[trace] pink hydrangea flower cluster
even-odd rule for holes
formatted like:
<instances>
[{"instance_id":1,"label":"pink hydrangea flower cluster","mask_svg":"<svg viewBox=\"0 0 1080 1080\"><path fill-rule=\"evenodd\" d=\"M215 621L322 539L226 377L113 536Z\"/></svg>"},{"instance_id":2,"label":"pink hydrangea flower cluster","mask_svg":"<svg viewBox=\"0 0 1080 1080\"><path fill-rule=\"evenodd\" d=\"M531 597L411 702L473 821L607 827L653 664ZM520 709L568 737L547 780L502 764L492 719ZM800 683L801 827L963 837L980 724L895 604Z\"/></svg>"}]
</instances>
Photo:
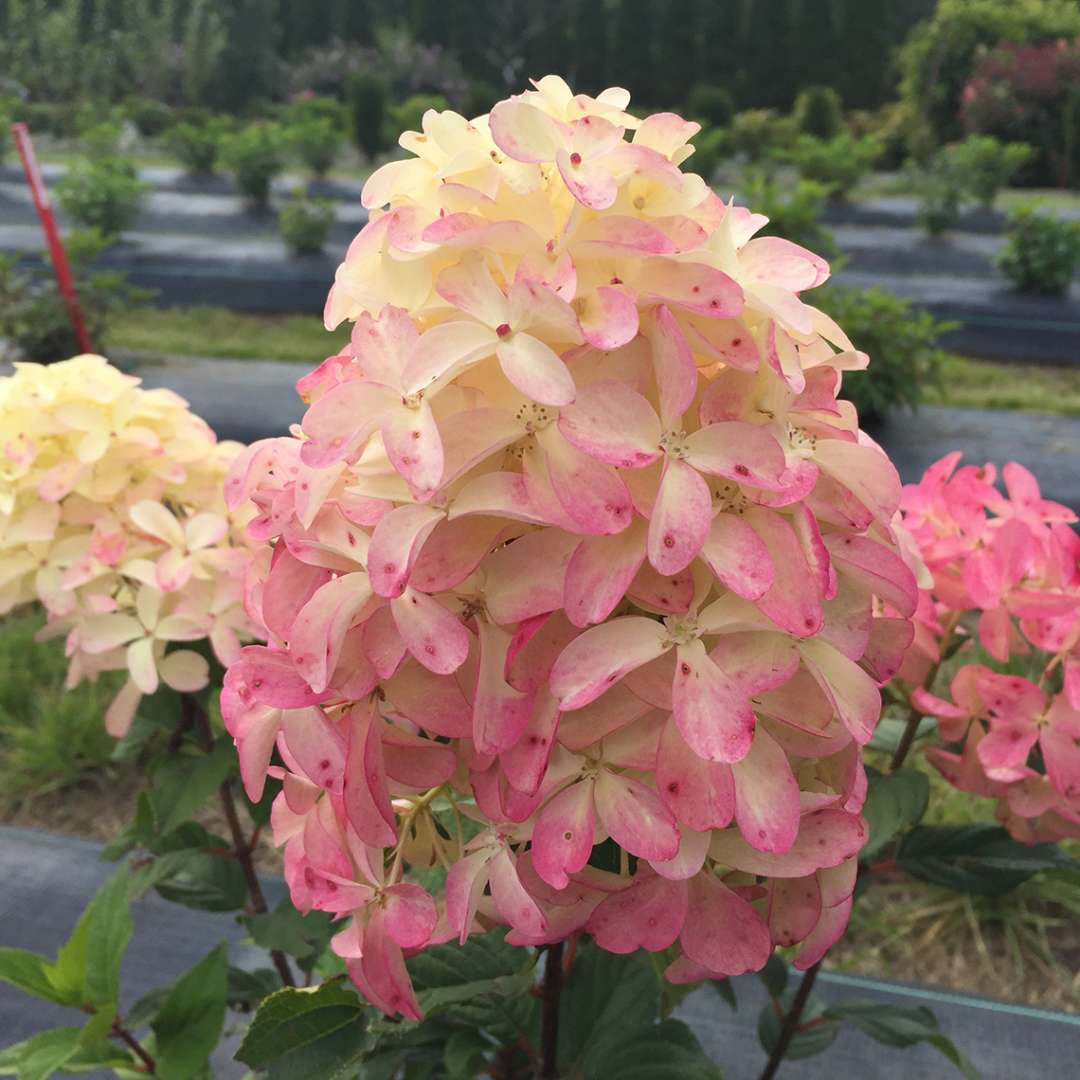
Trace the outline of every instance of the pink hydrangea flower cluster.
<instances>
[{"instance_id":1,"label":"pink hydrangea flower cluster","mask_svg":"<svg viewBox=\"0 0 1080 1080\"><path fill-rule=\"evenodd\" d=\"M997 471L993 465L957 467L961 456L957 451L929 467L919 484L905 486L902 502L905 522L934 581L919 597L916 641L900 674L920 686L910 695L913 706L937 718L941 737L957 749L931 748L926 755L948 781L962 790L999 800L998 816L1016 838L1031 842L1080 836L1080 538L1072 527L1078 517L1066 507L1042 498L1036 478L1016 462L1002 468L1005 495L996 487ZM968 652L977 640L992 661L1022 665L1028 675L1000 672L985 663L967 663L955 670L945 699L923 687L942 659L943 638L955 642L958 634Z\"/></svg>"},{"instance_id":2,"label":"pink hydrangea flower cluster","mask_svg":"<svg viewBox=\"0 0 1080 1080\"><path fill-rule=\"evenodd\" d=\"M0 614L37 600L48 614L43 637L66 635L69 686L110 670L128 670L128 680L106 712L106 728L118 737L128 729L142 695L153 693L161 683L183 692L206 687L210 669L204 656L191 648L173 646L208 638L221 663L232 662L255 629L243 606L244 571L251 559L243 517L226 510L223 495L223 477L240 444L218 442L211 429L168 389L147 390L99 356L85 355L50 365L16 363L14 375L0 379Z\"/></svg>"},{"instance_id":3,"label":"pink hydrangea flower cluster","mask_svg":"<svg viewBox=\"0 0 1080 1080\"><path fill-rule=\"evenodd\" d=\"M799 297L829 276L823 259L783 239L755 236L768 219L722 201L684 164L699 126L667 112L638 120L620 88L587 98L551 75L475 120L432 110L400 143L412 156L377 169L363 189L371 220L351 244L326 303L327 326L352 321L351 344L298 384L310 407L293 436L253 444L235 461L226 485L230 506L257 505L251 533L274 548L248 593L269 644L248 647L227 674L222 706L252 799L270 774L284 782L272 815L295 905L348 919L333 943L363 993L386 1012L419 1015L403 959L426 945L507 925L512 943L539 946L586 931L611 952L671 950L668 977L683 982L761 969L775 947L800 944L799 967L817 961L845 929L866 825L860 814L866 786L860 753L880 714L879 686L894 674L911 639L917 588L892 531L901 484L885 454L859 431L853 407L838 399L842 372L867 363L832 320ZM436 899L406 873L441 864L448 873Z\"/></svg>"}]
</instances>

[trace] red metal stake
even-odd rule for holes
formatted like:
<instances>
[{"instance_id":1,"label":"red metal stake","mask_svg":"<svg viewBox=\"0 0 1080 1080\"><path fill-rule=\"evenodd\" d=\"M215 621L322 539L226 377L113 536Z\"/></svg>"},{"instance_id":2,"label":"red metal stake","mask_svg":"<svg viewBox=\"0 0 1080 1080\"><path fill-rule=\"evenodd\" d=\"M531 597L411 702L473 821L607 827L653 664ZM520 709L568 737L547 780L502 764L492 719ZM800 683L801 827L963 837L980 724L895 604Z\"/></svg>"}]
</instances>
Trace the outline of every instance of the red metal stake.
<instances>
[{"instance_id":1,"label":"red metal stake","mask_svg":"<svg viewBox=\"0 0 1080 1080\"><path fill-rule=\"evenodd\" d=\"M11 125L11 132L18 151L31 192L34 204L44 232L58 286L66 305L79 348L84 353L94 352L83 316L74 282L44 181L37 162L28 130L24 122L16 122Z\"/></svg>"}]
</instances>

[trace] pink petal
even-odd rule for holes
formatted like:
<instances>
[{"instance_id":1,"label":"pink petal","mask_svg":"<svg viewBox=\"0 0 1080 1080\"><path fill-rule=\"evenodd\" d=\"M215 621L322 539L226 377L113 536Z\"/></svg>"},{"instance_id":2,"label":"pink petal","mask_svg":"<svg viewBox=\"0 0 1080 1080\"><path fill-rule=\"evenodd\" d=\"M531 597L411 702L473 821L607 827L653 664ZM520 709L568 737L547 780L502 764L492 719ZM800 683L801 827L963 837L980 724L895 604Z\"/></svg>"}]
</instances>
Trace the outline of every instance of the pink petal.
<instances>
[{"instance_id":1,"label":"pink petal","mask_svg":"<svg viewBox=\"0 0 1080 1080\"><path fill-rule=\"evenodd\" d=\"M417 885L403 882L389 887L385 890L386 930L393 941L404 949L422 948L430 940L437 921L437 912L434 900L424 889Z\"/></svg>"},{"instance_id":2,"label":"pink petal","mask_svg":"<svg viewBox=\"0 0 1080 1080\"><path fill-rule=\"evenodd\" d=\"M392 724L386 724L382 730L382 739L385 768L388 776L402 785L421 790L430 790L448 781L457 767L457 757L453 748L442 743L416 735Z\"/></svg>"},{"instance_id":3,"label":"pink petal","mask_svg":"<svg viewBox=\"0 0 1080 1080\"><path fill-rule=\"evenodd\" d=\"M680 937L684 953L688 958L714 972L732 976L758 970L765 965L772 951L772 944L767 925L750 904L724 885L709 872L704 872L689 881L689 902L686 919Z\"/></svg>"},{"instance_id":4,"label":"pink petal","mask_svg":"<svg viewBox=\"0 0 1080 1080\"><path fill-rule=\"evenodd\" d=\"M362 841L375 847L391 846L396 840L396 823L387 788L379 729L381 723L375 715L373 707L356 707L352 713L348 751L345 768L343 798L345 812L349 822Z\"/></svg>"},{"instance_id":5,"label":"pink petal","mask_svg":"<svg viewBox=\"0 0 1080 1080\"><path fill-rule=\"evenodd\" d=\"M550 683L552 691L561 700L563 711L581 708L596 699L628 672L657 657L670 648L666 629L652 619L639 616L627 616L590 628L567 646L552 669Z\"/></svg>"},{"instance_id":6,"label":"pink petal","mask_svg":"<svg viewBox=\"0 0 1080 1080\"><path fill-rule=\"evenodd\" d=\"M412 570L410 580L415 587L429 593L437 593L451 589L469 576L496 544L500 533L506 528L506 523L496 518L470 517L438 523L424 544ZM371 572L369 548L369 574Z\"/></svg>"},{"instance_id":7,"label":"pink petal","mask_svg":"<svg viewBox=\"0 0 1080 1080\"><path fill-rule=\"evenodd\" d=\"M492 138L497 146L512 159L525 162L552 162L562 141L558 128L554 120L540 109L522 102L511 99L497 103L489 115L489 124Z\"/></svg>"},{"instance_id":8,"label":"pink petal","mask_svg":"<svg viewBox=\"0 0 1080 1080\"><path fill-rule=\"evenodd\" d=\"M325 692L312 691L305 679L298 673L287 653L260 646L246 646L239 664L243 667L245 684L249 687L253 698L263 704L283 708L300 708L319 703L328 696Z\"/></svg>"},{"instance_id":9,"label":"pink petal","mask_svg":"<svg viewBox=\"0 0 1080 1080\"><path fill-rule=\"evenodd\" d=\"M391 609L396 626L412 655L426 667L437 674L451 674L464 662L469 650L469 634L458 618L430 596L407 587L401 596L391 601Z\"/></svg>"},{"instance_id":10,"label":"pink petal","mask_svg":"<svg viewBox=\"0 0 1080 1080\"><path fill-rule=\"evenodd\" d=\"M408 720L426 731L449 738L459 738L472 734L472 708L454 681L436 675L412 660L405 663L382 686L395 710Z\"/></svg>"},{"instance_id":11,"label":"pink petal","mask_svg":"<svg viewBox=\"0 0 1080 1080\"><path fill-rule=\"evenodd\" d=\"M490 864L490 885L495 906L501 916L513 927L528 936L538 936L543 934L546 928L546 919L536 902L522 885L516 866L506 848L500 850Z\"/></svg>"},{"instance_id":12,"label":"pink petal","mask_svg":"<svg viewBox=\"0 0 1080 1080\"><path fill-rule=\"evenodd\" d=\"M663 425L670 427L676 427L694 399L698 386L698 373L692 353L681 328L667 307L662 304L655 309L648 335L660 398L660 408Z\"/></svg>"},{"instance_id":13,"label":"pink petal","mask_svg":"<svg viewBox=\"0 0 1080 1080\"><path fill-rule=\"evenodd\" d=\"M790 849L798 834L800 819L800 789L786 754L760 725L748 754L732 767L735 785L735 818L744 837L756 849L782 853Z\"/></svg>"},{"instance_id":14,"label":"pink petal","mask_svg":"<svg viewBox=\"0 0 1080 1080\"><path fill-rule=\"evenodd\" d=\"M656 762L656 785L661 798L679 822L694 830L701 831L726 827L732 819L735 808L735 790L731 766L707 761L695 753L686 743L674 722L668 722L662 735Z\"/></svg>"},{"instance_id":15,"label":"pink petal","mask_svg":"<svg viewBox=\"0 0 1080 1080\"><path fill-rule=\"evenodd\" d=\"M786 518L775 511L754 507L746 517L768 549L774 571L774 578L769 588L756 602L760 611L779 627L799 637L806 637L820 631L824 617L816 574L812 572L796 533Z\"/></svg>"},{"instance_id":16,"label":"pink petal","mask_svg":"<svg viewBox=\"0 0 1080 1080\"><path fill-rule=\"evenodd\" d=\"M400 947L391 940L383 925L386 914L377 907L370 917L364 936L364 947L360 962L365 978L374 992L376 1000L384 1010L391 1015L398 1013L409 1019L419 1021L421 1015L404 962Z\"/></svg>"},{"instance_id":17,"label":"pink petal","mask_svg":"<svg viewBox=\"0 0 1080 1080\"><path fill-rule=\"evenodd\" d=\"M538 875L553 888L561 890L568 888L570 874L574 874L584 868L592 852L595 830L594 785L592 781L578 781L565 788L547 803L538 815L531 839L532 863Z\"/></svg>"},{"instance_id":18,"label":"pink petal","mask_svg":"<svg viewBox=\"0 0 1080 1080\"><path fill-rule=\"evenodd\" d=\"M734 318L743 310L743 291L728 274L703 264L651 258L645 261L635 283L641 296L713 318Z\"/></svg>"},{"instance_id":19,"label":"pink petal","mask_svg":"<svg viewBox=\"0 0 1080 1080\"><path fill-rule=\"evenodd\" d=\"M416 409L404 408L395 410L387 423L382 428L384 446L393 467L406 481L419 498L429 497L440 485L444 468L444 452L441 437L429 404L425 400Z\"/></svg>"},{"instance_id":20,"label":"pink petal","mask_svg":"<svg viewBox=\"0 0 1080 1080\"><path fill-rule=\"evenodd\" d=\"M347 632L353 621L372 595L367 575L361 572L332 579L321 586L304 606L293 623L290 634L290 653L295 667L304 677L315 694L326 690L337 664L337 660Z\"/></svg>"},{"instance_id":21,"label":"pink petal","mask_svg":"<svg viewBox=\"0 0 1080 1080\"><path fill-rule=\"evenodd\" d=\"M543 781L555 740L555 734L559 717L558 702L545 687L542 693L538 694L527 726L516 743L500 754L500 763L508 781L517 790L526 795L534 795Z\"/></svg>"},{"instance_id":22,"label":"pink petal","mask_svg":"<svg viewBox=\"0 0 1080 1080\"><path fill-rule=\"evenodd\" d=\"M561 410L558 427L563 436L574 446L600 461L623 468L642 468L660 457L661 427L655 412L649 402L624 382L612 379L592 383L580 390L574 402Z\"/></svg>"},{"instance_id":23,"label":"pink petal","mask_svg":"<svg viewBox=\"0 0 1080 1080\"><path fill-rule=\"evenodd\" d=\"M497 853L495 848L486 847L456 860L448 872L445 885L447 919L449 926L459 934L460 943L464 944L469 935L477 908L490 875L490 864Z\"/></svg>"},{"instance_id":24,"label":"pink petal","mask_svg":"<svg viewBox=\"0 0 1080 1080\"><path fill-rule=\"evenodd\" d=\"M483 754L496 754L514 745L525 730L532 713L534 695L515 690L505 680L506 655L511 639L509 634L486 619L477 618L477 626L480 644L480 660L473 703L473 737L478 751Z\"/></svg>"},{"instance_id":25,"label":"pink petal","mask_svg":"<svg viewBox=\"0 0 1080 1080\"><path fill-rule=\"evenodd\" d=\"M566 570L563 605L567 616L575 626L584 627L604 621L621 601L645 557L645 528L638 518L631 527L615 535L585 537L574 550Z\"/></svg>"},{"instance_id":26,"label":"pink petal","mask_svg":"<svg viewBox=\"0 0 1080 1080\"><path fill-rule=\"evenodd\" d=\"M586 341L598 349L609 351L625 345L637 335L639 327L638 309L635 300L624 288L617 286L600 286L585 297L579 312L580 325Z\"/></svg>"},{"instance_id":27,"label":"pink petal","mask_svg":"<svg viewBox=\"0 0 1080 1080\"><path fill-rule=\"evenodd\" d=\"M528 333L518 332L498 342L495 351L502 369L508 380L525 396L541 404L563 406L570 404L577 394L574 380L562 359L545 343Z\"/></svg>"},{"instance_id":28,"label":"pink petal","mask_svg":"<svg viewBox=\"0 0 1080 1080\"><path fill-rule=\"evenodd\" d=\"M724 421L705 426L692 434L687 441L686 462L702 472L722 476L735 482L771 490L781 490L787 479L787 462L783 452L773 435L762 426L736 421Z\"/></svg>"},{"instance_id":29,"label":"pink petal","mask_svg":"<svg viewBox=\"0 0 1080 1080\"><path fill-rule=\"evenodd\" d=\"M768 547L746 520L734 514L723 512L714 517L701 551L702 557L723 584L733 592L745 599L756 600L768 590L774 579L774 566Z\"/></svg>"},{"instance_id":30,"label":"pink petal","mask_svg":"<svg viewBox=\"0 0 1080 1080\"><path fill-rule=\"evenodd\" d=\"M815 875L802 878L774 879L769 882L768 922L773 942L782 947L788 947L806 939L817 924L822 912L822 901L820 888Z\"/></svg>"},{"instance_id":31,"label":"pink petal","mask_svg":"<svg viewBox=\"0 0 1080 1080\"><path fill-rule=\"evenodd\" d=\"M895 551L868 537L834 535L827 540L827 545L840 571L868 592L892 605L902 617L911 617L914 613L918 597L918 587L911 571Z\"/></svg>"},{"instance_id":32,"label":"pink petal","mask_svg":"<svg viewBox=\"0 0 1080 1080\"><path fill-rule=\"evenodd\" d=\"M795 292L816 287L829 278L829 267L827 261L807 249L780 237L759 237L750 240L739 252L740 270L759 280Z\"/></svg>"},{"instance_id":33,"label":"pink petal","mask_svg":"<svg viewBox=\"0 0 1080 1080\"><path fill-rule=\"evenodd\" d=\"M688 566L700 551L708 534L711 522L712 503L708 485L698 472L685 462L668 456L650 520L648 538L648 558L653 567L663 575L677 574Z\"/></svg>"},{"instance_id":34,"label":"pink petal","mask_svg":"<svg viewBox=\"0 0 1080 1080\"><path fill-rule=\"evenodd\" d=\"M818 440L813 460L827 473L850 492L872 513L884 522L890 521L899 504L901 491L901 484L895 468L883 452L875 447L851 443L836 439Z\"/></svg>"},{"instance_id":35,"label":"pink petal","mask_svg":"<svg viewBox=\"0 0 1080 1080\"><path fill-rule=\"evenodd\" d=\"M436 282L436 290L441 297L454 307L492 329L509 320L509 310L506 298L496 283L482 258L468 256L460 262L441 271Z\"/></svg>"},{"instance_id":36,"label":"pink petal","mask_svg":"<svg viewBox=\"0 0 1080 1080\"><path fill-rule=\"evenodd\" d=\"M704 645L700 639L678 647L674 678L672 686L673 715L681 733L694 752L709 761L730 763L740 760L749 751L756 721L748 697L707 655Z\"/></svg>"},{"instance_id":37,"label":"pink petal","mask_svg":"<svg viewBox=\"0 0 1080 1080\"><path fill-rule=\"evenodd\" d=\"M688 891L686 886L659 876L646 876L639 870L638 879L630 887L607 896L592 913L585 928L600 948L616 954L627 954L642 948L651 952L663 951L674 943L685 923L688 904Z\"/></svg>"},{"instance_id":38,"label":"pink petal","mask_svg":"<svg viewBox=\"0 0 1080 1080\"><path fill-rule=\"evenodd\" d=\"M556 163L563 180L571 194L582 205L595 210L605 210L613 204L618 194L618 186L613 176L601 159L597 160L582 159L580 154L571 155L566 149L560 149L556 155Z\"/></svg>"},{"instance_id":39,"label":"pink petal","mask_svg":"<svg viewBox=\"0 0 1080 1080\"><path fill-rule=\"evenodd\" d=\"M578 542L577 538L557 529L539 529L519 538L489 556L485 564L484 600L489 615L494 622L506 627L562 607L564 577L568 563Z\"/></svg>"},{"instance_id":40,"label":"pink petal","mask_svg":"<svg viewBox=\"0 0 1080 1080\"><path fill-rule=\"evenodd\" d=\"M673 815L661 801L654 790L626 775L617 775L606 769L601 769L596 779L596 810L602 825L620 847L641 858L664 860L675 857L679 846L679 835Z\"/></svg>"},{"instance_id":41,"label":"pink petal","mask_svg":"<svg viewBox=\"0 0 1080 1080\"><path fill-rule=\"evenodd\" d=\"M308 409L302 421L303 430L308 440L301 445L301 459L310 467L323 468L358 453L392 410L400 405L400 401L391 388L376 383L353 381L334 387Z\"/></svg>"},{"instance_id":42,"label":"pink petal","mask_svg":"<svg viewBox=\"0 0 1080 1080\"><path fill-rule=\"evenodd\" d=\"M539 433L539 442L545 454L549 481L558 501L580 532L592 535L610 535L626 530L633 518L633 505L629 491L615 469L598 461L577 449L561 436L558 429L551 427Z\"/></svg>"},{"instance_id":43,"label":"pink petal","mask_svg":"<svg viewBox=\"0 0 1080 1080\"><path fill-rule=\"evenodd\" d=\"M804 971L820 961L837 941L842 937L847 926L853 901L851 896L841 904L824 909L815 930L805 939L793 963L796 970Z\"/></svg>"},{"instance_id":44,"label":"pink petal","mask_svg":"<svg viewBox=\"0 0 1080 1080\"><path fill-rule=\"evenodd\" d=\"M396 508L381 518L372 535L367 557L367 565L372 587L378 595L389 598L397 597L404 591L415 563L427 539L435 528L446 517L442 511L423 505L404 505Z\"/></svg>"}]
</instances>

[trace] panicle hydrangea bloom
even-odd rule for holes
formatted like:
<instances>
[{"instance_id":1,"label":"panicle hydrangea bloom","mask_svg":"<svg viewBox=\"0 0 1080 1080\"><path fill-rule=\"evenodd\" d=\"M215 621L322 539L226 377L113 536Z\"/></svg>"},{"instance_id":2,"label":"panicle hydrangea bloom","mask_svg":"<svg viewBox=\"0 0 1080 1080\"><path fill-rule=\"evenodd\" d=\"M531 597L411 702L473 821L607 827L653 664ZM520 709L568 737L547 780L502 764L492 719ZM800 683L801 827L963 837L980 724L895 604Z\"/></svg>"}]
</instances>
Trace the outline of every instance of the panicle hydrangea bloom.
<instances>
[{"instance_id":1,"label":"panicle hydrangea bloom","mask_svg":"<svg viewBox=\"0 0 1080 1080\"><path fill-rule=\"evenodd\" d=\"M785 239L754 237L768 219L722 201L684 164L699 126L667 112L637 120L620 88L587 98L551 75L477 119L430 111L400 143L412 156L377 169L362 192L371 219L350 246L325 305L327 327L352 321L351 344L298 383L309 410L292 436L255 443L235 461L226 484L230 506L256 505L251 534L273 546L246 593L269 644L248 647L227 674L222 705L250 796L259 798L268 774L284 781L272 817L295 904L346 919L333 945L367 998L390 1013L418 1014L403 959L428 944L508 925L511 943L546 944L585 930L609 951L670 950L668 977L684 982L760 969L776 945L801 945L796 964L812 965L842 933L851 906L866 784L859 753L879 718L879 686L894 674L910 641L918 588L893 533L901 482L883 452L859 431L853 407L838 398L842 372L866 365L838 325L799 296L828 278L825 261ZM407 868L446 867L438 900L405 876Z\"/></svg>"},{"instance_id":2,"label":"panicle hydrangea bloom","mask_svg":"<svg viewBox=\"0 0 1080 1080\"><path fill-rule=\"evenodd\" d=\"M13 375L0 379L0 614L27 602L40 601L49 617L42 636L66 635L69 686L108 670L127 670L130 677L107 711L106 726L115 736L126 732L142 695L153 693L161 682L178 690L195 691L208 684L208 663L196 650L172 645L208 638L223 665L233 661L255 628L243 607L244 576L250 556L244 517L225 508L223 477L240 444L218 442L212 430L175 393L164 389L147 390L99 356L85 355L47 366L19 362Z\"/></svg>"},{"instance_id":3,"label":"panicle hydrangea bloom","mask_svg":"<svg viewBox=\"0 0 1080 1080\"><path fill-rule=\"evenodd\" d=\"M1080 539L1072 527L1078 517L1066 507L1042 498L1036 478L1016 462L1002 468L1005 495L996 487L997 471L993 465L958 467L961 454L954 452L929 467L919 484L905 486L902 501L904 520L934 581L919 596L916 641L899 674L917 686L910 695L913 706L937 718L940 735L953 748L933 747L926 754L947 780L962 790L998 800L998 816L1016 838L1032 842L1080 836ZM981 663L965 663L953 672L946 700L926 689L949 647L945 639L971 653L976 640L991 660L1003 666L1013 659L1009 673Z\"/></svg>"}]
</instances>

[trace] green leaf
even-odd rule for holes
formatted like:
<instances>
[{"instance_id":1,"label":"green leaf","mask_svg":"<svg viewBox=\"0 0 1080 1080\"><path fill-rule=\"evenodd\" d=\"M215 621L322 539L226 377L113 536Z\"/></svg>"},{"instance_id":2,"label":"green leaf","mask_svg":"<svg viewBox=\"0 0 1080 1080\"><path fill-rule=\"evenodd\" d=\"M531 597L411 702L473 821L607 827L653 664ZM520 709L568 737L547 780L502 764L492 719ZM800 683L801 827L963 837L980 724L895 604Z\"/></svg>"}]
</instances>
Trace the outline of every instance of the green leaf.
<instances>
[{"instance_id":1,"label":"green leaf","mask_svg":"<svg viewBox=\"0 0 1080 1080\"><path fill-rule=\"evenodd\" d=\"M279 975L273 970L265 968L252 971L230 966L227 972L227 1003L230 1008L241 1011L249 1011L257 1006L262 1000L278 990L281 984Z\"/></svg>"},{"instance_id":2,"label":"green leaf","mask_svg":"<svg viewBox=\"0 0 1080 1080\"><path fill-rule=\"evenodd\" d=\"M892 1003L848 1001L830 1007L825 1015L850 1022L879 1043L898 1048L907 1048L924 1041L932 1045L947 1057L966 1076L974 1080L978 1074L950 1040L940 1032L934 1012L924 1006L899 1007Z\"/></svg>"},{"instance_id":3,"label":"green leaf","mask_svg":"<svg viewBox=\"0 0 1080 1080\"><path fill-rule=\"evenodd\" d=\"M363 1008L357 994L336 981L311 989L285 988L267 998L258 1010L236 1055L236 1059L255 1069L264 1069L288 1055L300 1052L342 1029L353 1028L362 1031L361 1019Z\"/></svg>"},{"instance_id":4,"label":"green leaf","mask_svg":"<svg viewBox=\"0 0 1080 1080\"><path fill-rule=\"evenodd\" d=\"M914 769L903 768L888 774L883 774L873 769L867 769L869 783L867 797L861 812L869 825L869 839L859 854L862 859L871 859L900 833L913 827L921 820L926 811L929 797L929 780L926 774Z\"/></svg>"},{"instance_id":5,"label":"green leaf","mask_svg":"<svg viewBox=\"0 0 1080 1080\"><path fill-rule=\"evenodd\" d=\"M247 900L247 885L242 869L236 860L221 853L230 847L227 841L210 833L195 822L187 822L155 842L156 857L136 872L133 879L135 892L140 893L153 886L166 899L198 910L215 911L230 911L240 909Z\"/></svg>"},{"instance_id":6,"label":"green leaf","mask_svg":"<svg viewBox=\"0 0 1080 1080\"><path fill-rule=\"evenodd\" d=\"M103 846L99 857L106 861L114 861L122 856L138 845L148 846L152 843L155 831L153 810L148 793L144 791L138 795L134 819L119 833Z\"/></svg>"},{"instance_id":7,"label":"green leaf","mask_svg":"<svg viewBox=\"0 0 1080 1080\"><path fill-rule=\"evenodd\" d=\"M48 978L48 963L45 958L27 950L12 948L0 948L0 980L7 982L28 994L58 1004L66 1003Z\"/></svg>"},{"instance_id":8,"label":"green leaf","mask_svg":"<svg viewBox=\"0 0 1080 1080\"><path fill-rule=\"evenodd\" d=\"M788 966L781 957L774 952L770 956L765 966L757 974L763 983L770 996L775 999L779 999L787 987L789 976Z\"/></svg>"},{"instance_id":9,"label":"green leaf","mask_svg":"<svg viewBox=\"0 0 1080 1080\"><path fill-rule=\"evenodd\" d=\"M223 942L175 982L151 1023L156 1043L157 1074L164 1080L189 1080L205 1066L220 1037L225 1018L227 947Z\"/></svg>"},{"instance_id":10,"label":"green leaf","mask_svg":"<svg viewBox=\"0 0 1080 1080\"><path fill-rule=\"evenodd\" d=\"M649 962L639 954L619 955L606 952L591 944L580 947L575 959L572 976L563 988L560 1008L559 1061L565 1072L600 1075L609 1059L627 1039L652 1025L658 1014L661 989L659 981Z\"/></svg>"},{"instance_id":11,"label":"green leaf","mask_svg":"<svg viewBox=\"0 0 1080 1080\"><path fill-rule=\"evenodd\" d=\"M498 1041L513 1042L520 1036L530 1037L538 1024L538 1001L527 992L532 988L534 960L526 950L506 944L502 930L474 937L463 946L449 944L431 947L408 962L420 1006L428 1017L439 1016L474 1029L484 1029Z\"/></svg>"},{"instance_id":12,"label":"green leaf","mask_svg":"<svg viewBox=\"0 0 1080 1080\"><path fill-rule=\"evenodd\" d=\"M109 1037L117 1011L116 1005L100 1006L82 1028L80 1039L80 1046L92 1046L105 1040Z\"/></svg>"},{"instance_id":13,"label":"green leaf","mask_svg":"<svg viewBox=\"0 0 1080 1080\"><path fill-rule=\"evenodd\" d=\"M470 1080L480 1072L486 1059L486 1054L494 1049L493 1044L484 1038L479 1032L466 1029L457 1029L447 1041L443 1061L446 1071L451 1077Z\"/></svg>"},{"instance_id":14,"label":"green leaf","mask_svg":"<svg viewBox=\"0 0 1080 1080\"><path fill-rule=\"evenodd\" d=\"M709 984L733 1011L737 1011L738 1005L736 994L730 978L709 980Z\"/></svg>"},{"instance_id":15,"label":"green leaf","mask_svg":"<svg viewBox=\"0 0 1080 1080\"><path fill-rule=\"evenodd\" d=\"M906 728L906 720L887 716L881 718L870 741L867 745L867 749L891 754L895 752ZM915 740L919 739L931 734L936 730L936 720L931 717L922 717L919 722L916 731Z\"/></svg>"},{"instance_id":16,"label":"green leaf","mask_svg":"<svg viewBox=\"0 0 1080 1080\"><path fill-rule=\"evenodd\" d=\"M824 1002L812 994L784 1058L793 1060L810 1057L824 1052L833 1044L840 1027L840 1020L827 1016ZM784 1018L771 1000L762 1009L759 1015L758 1030L759 1039L767 1054L771 1054L776 1047ZM791 1006L796 990L783 994L780 1003L780 1010L787 1011Z\"/></svg>"},{"instance_id":17,"label":"green leaf","mask_svg":"<svg viewBox=\"0 0 1080 1080\"><path fill-rule=\"evenodd\" d=\"M90 1001L99 1006L114 1005L118 1001L121 963L135 928L129 905L129 877L126 865L105 882L92 901L89 909L90 917L86 950L86 989Z\"/></svg>"},{"instance_id":18,"label":"green leaf","mask_svg":"<svg viewBox=\"0 0 1080 1080\"><path fill-rule=\"evenodd\" d=\"M300 913L288 898L284 898L273 912L252 916L245 921L254 943L267 950L280 950L294 957L305 967L310 966L325 951L334 932L330 916L322 912Z\"/></svg>"},{"instance_id":19,"label":"green leaf","mask_svg":"<svg viewBox=\"0 0 1080 1080\"><path fill-rule=\"evenodd\" d=\"M682 1021L664 1020L630 1036L609 1051L606 1060L595 1061L581 1074L588 1080L610 1080L613 1076L623 1080L721 1080L721 1073L718 1067L708 1059L691 1030Z\"/></svg>"},{"instance_id":20,"label":"green leaf","mask_svg":"<svg viewBox=\"0 0 1080 1080\"><path fill-rule=\"evenodd\" d=\"M221 738L208 754L178 754L167 759L153 772L151 798L159 833L166 834L184 822L214 793L236 768L235 750L231 739Z\"/></svg>"},{"instance_id":21,"label":"green leaf","mask_svg":"<svg viewBox=\"0 0 1080 1080\"><path fill-rule=\"evenodd\" d=\"M0 1074L16 1076L20 1080L45 1080L63 1067L78 1052L81 1029L73 1027L64 1027L45 1031L0 1052Z\"/></svg>"},{"instance_id":22,"label":"green leaf","mask_svg":"<svg viewBox=\"0 0 1080 1080\"><path fill-rule=\"evenodd\" d=\"M962 826L916 827L903 838L897 853L898 865L916 878L963 892L992 896L1006 894L1039 871L1076 866L1076 861L1054 844L1025 845L1013 839L1003 827L987 824Z\"/></svg>"}]
</instances>

